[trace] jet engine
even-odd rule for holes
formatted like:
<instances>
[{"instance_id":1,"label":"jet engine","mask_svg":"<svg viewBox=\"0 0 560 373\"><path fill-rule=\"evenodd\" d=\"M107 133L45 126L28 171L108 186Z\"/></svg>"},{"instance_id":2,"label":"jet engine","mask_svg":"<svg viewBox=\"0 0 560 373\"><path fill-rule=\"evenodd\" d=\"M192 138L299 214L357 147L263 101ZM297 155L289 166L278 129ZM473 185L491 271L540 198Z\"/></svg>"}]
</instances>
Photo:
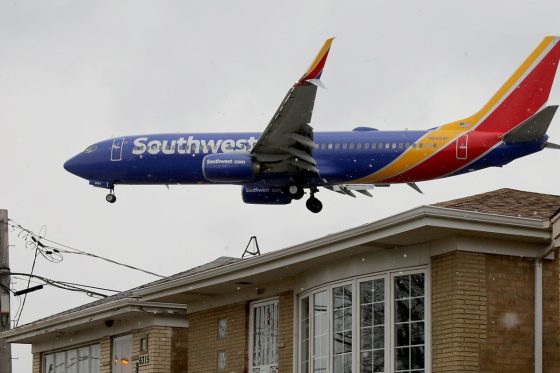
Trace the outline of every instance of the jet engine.
<instances>
[{"instance_id":1,"label":"jet engine","mask_svg":"<svg viewBox=\"0 0 560 373\"><path fill-rule=\"evenodd\" d=\"M263 204L276 205L291 204L292 198L287 189L283 188L279 188L267 186L253 185L244 185L242 188L242 198L244 203L251 204Z\"/></svg>"},{"instance_id":2,"label":"jet engine","mask_svg":"<svg viewBox=\"0 0 560 373\"><path fill-rule=\"evenodd\" d=\"M217 154L211 154L204 157L202 166L203 174L206 180L213 182L223 183L248 182L252 181L256 175L260 172L260 166L258 162L256 162L252 156L246 154L224 153Z\"/></svg>"}]
</instances>

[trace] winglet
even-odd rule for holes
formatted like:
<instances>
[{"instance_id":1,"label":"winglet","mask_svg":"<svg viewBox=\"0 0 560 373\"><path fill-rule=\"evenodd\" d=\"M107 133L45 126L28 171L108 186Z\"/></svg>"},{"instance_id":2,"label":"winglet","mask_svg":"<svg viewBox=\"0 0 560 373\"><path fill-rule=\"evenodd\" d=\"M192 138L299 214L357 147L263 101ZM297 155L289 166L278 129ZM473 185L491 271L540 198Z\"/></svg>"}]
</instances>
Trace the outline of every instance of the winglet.
<instances>
[{"instance_id":1,"label":"winglet","mask_svg":"<svg viewBox=\"0 0 560 373\"><path fill-rule=\"evenodd\" d=\"M298 80L297 84L311 83L318 86L323 86L320 82L320 78L324 68L330 49L332 43L334 39L334 37L326 40L313 62L309 68L303 76Z\"/></svg>"}]
</instances>

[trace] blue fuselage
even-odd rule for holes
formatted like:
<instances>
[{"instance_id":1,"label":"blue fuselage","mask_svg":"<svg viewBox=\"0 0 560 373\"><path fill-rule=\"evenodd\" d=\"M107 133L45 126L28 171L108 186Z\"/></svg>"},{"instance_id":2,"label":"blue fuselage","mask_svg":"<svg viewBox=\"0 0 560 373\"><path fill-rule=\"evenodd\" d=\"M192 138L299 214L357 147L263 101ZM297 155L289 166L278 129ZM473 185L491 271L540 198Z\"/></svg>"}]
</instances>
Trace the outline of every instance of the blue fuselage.
<instances>
[{"instance_id":1,"label":"blue fuselage","mask_svg":"<svg viewBox=\"0 0 560 373\"><path fill-rule=\"evenodd\" d=\"M96 143L66 162L64 166L67 170L89 181L94 185L109 188L117 184L201 184L212 183L205 178L202 165L204 157L210 154L229 153L249 153L260 137L261 133L211 133L189 134L166 134L131 136L116 138ZM318 176L308 175L303 185L327 185L341 183L348 183L365 178L383 169L397 160L404 153L415 145L431 131L390 131L362 130L342 132L315 132L313 140L318 146L312 153L313 159L317 162ZM541 150L546 142L546 136L538 141L514 145L499 143L484 151L477 158L465 160L460 168L441 174L417 174L395 182L413 182L458 174L492 166L501 166L528 154ZM250 182L238 182L233 184L254 184L285 185L290 182L285 173L264 173L256 175ZM454 143L450 142L445 148L437 149L440 157L455 159L459 153ZM468 146L474 147L486 145L471 142ZM382 179L375 182L386 182Z\"/></svg>"}]
</instances>

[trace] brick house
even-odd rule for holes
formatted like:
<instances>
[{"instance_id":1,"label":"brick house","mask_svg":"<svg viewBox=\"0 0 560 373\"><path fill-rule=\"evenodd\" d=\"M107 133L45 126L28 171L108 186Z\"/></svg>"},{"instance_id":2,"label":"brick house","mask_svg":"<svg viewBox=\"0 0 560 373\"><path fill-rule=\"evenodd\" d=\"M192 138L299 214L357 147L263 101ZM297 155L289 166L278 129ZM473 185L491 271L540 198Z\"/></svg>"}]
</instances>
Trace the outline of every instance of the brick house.
<instances>
[{"instance_id":1,"label":"brick house","mask_svg":"<svg viewBox=\"0 0 560 373\"><path fill-rule=\"evenodd\" d=\"M480 371L551 372L560 370L560 262L557 244L560 233L560 196L503 189L496 191L417 208L365 225L249 259L221 258L207 264L17 328L3 334L9 342L33 344L33 373L224 372L443 372Z\"/></svg>"}]
</instances>

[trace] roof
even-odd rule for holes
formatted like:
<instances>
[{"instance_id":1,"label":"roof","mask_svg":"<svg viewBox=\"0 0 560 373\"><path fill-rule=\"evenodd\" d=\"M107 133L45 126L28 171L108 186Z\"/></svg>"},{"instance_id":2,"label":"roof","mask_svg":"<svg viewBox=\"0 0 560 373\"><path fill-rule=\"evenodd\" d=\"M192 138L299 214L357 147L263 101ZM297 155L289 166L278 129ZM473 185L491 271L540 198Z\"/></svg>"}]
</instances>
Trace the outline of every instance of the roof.
<instances>
[{"instance_id":1,"label":"roof","mask_svg":"<svg viewBox=\"0 0 560 373\"><path fill-rule=\"evenodd\" d=\"M560 196L556 195L544 194L505 188L497 190L434 204L433 206L449 208L460 210L510 216L518 217L548 219L552 218L558 211L560 207Z\"/></svg>"},{"instance_id":2,"label":"roof","mask_svg":"<svg viewBox=\"0 0 560 373\"><path fill-rule=\"evenodd\" d=\"M176 279L203 272L211 269L220 267L242 260L237 258L222 256L210 262L193 268L146 284L124 291L118 293L96 301L92 302L58 313L55 315L44 318L34 321L34 323L49 319L50 319L54 316L61 316L73 313L100 305L128 298L136 298L136 292L144 288L164 283Z\"/></svg>"}]
</instances>

